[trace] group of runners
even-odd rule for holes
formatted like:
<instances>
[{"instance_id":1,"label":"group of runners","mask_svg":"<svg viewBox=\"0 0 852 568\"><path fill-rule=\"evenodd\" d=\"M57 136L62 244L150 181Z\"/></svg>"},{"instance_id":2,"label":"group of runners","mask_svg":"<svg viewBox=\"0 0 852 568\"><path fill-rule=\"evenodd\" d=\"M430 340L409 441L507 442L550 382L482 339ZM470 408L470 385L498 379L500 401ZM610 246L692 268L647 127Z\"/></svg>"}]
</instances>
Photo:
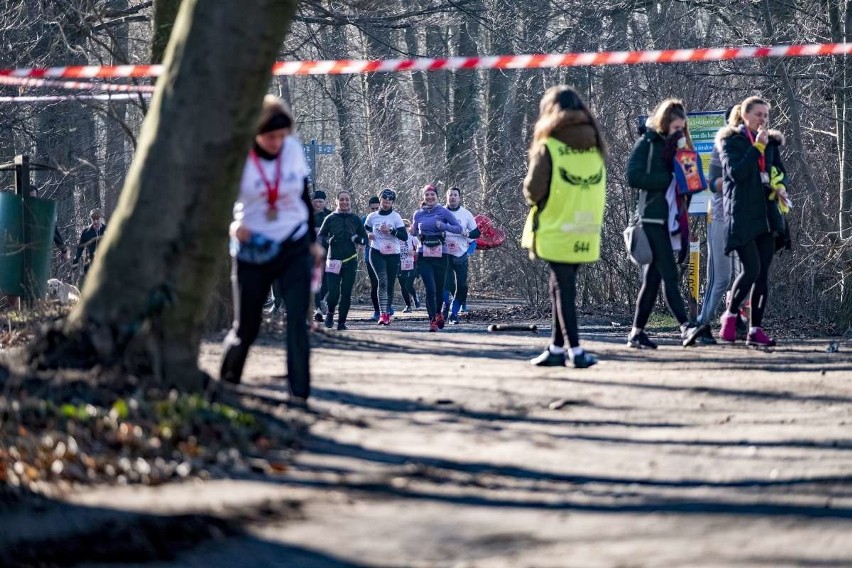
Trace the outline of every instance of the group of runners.
<instances>
[{"instance_id":1,"label":"group of runners","mask_svg":"<svg viewBox=\"0 0 852 568\"><path fill-rule=\"evenodd\" d=\"M321 308L313 315L327 327L345 330L358 263L358 246L365 246L375 320L382 326L391 326L395 283L398 279L408 312L420 302L413 285L415 273L422 278L430 333L441 329L446 322L455 323L466 300L469 246L481 233L471 213L461 206L462 190L450 187L443 206L435 186L428 184L421 189L422 202L409 221L395 211L396 192L388 187L369 200L370 211L364 219L352 212L352 194L338 191L334 212L327 208L325 192L310 192L309 171L289 107L277 97L266 96L252 149L243 171L231 229L235 310L234 326L226 338L220 376L224 381L239 382L248 351L259 331L264 303L271 287L287 315L287 373L292 403L305 404L310 392L309 352L307 320L313 274L322 269L325 275L313 301ZM709 176L713 207L709 242L711 263L704 306L697 322L689 321L680 292L675 254L683 261L689 228L685 218L690 196L679 189L676 173L680 151L693 148L683 101L668 98L657 107L628 159L628 182L638 193L635 220L652 258L643 265L643 279L627 344L635 348L657 348L644 329L662 285L667 305L680 325L683 346L714 342L710 326L731 276L731 256L736 255L742 268L732 286L721 322L721 339L732 342L738 339L738 325L748 345L771 346L776 343L761 329L768 293L768 270L774 253L791 242L783 215L790 207L779 149L784 137L766 128L770 106L760 97L750 97L730 111L728 126L716 136ZM529 168L522 189L530 209L521 244L549 266L553 326L550 345L531 361L532 365L590 367L598 360L580 346L576 312L576 279L580 266L599 260L606 193L606 143L598 122L575 89L558 85L544 93L529 152ZM750 300L749 322L742 322L740 307ZM445 296L445 283L455 281L454 290ZM687 170L702 167L693 160Z\"/></svg>"},{"instance_id":2,"label":"group of runners","mask_svg":"<svg viewBox=\"0 0 852 568\"><path fill-rule=\"evenodd\" d=\"M445 323L458 324L460 310L466 301L468 288L468 263L472 245L479 234L473 215L461 205L461 188L453 187L446 192L446 206L440 204L436 187L427 184L422 191L423 201L411 220L402 217L394 208L397 196L393 189L385 188L376 196L370 198L370 212L361 219L352 210L352 196L348 190L338 191L334 212L326 207L327 194L321 190L312 193L313 218L319 241L327 251L321 288L315 295L315 320L324 323L326 328L338 330L345 330L358 266L358 245L364 246L375 321L381 326L390 326L394 312L395 289L397 280L405 306L403 312L408 313L420 307L420 299L415 286L416 276L422 277L425 290L424 301L429 319L429 331L433 332L443 328Z\"/></svg>"}]
</instances>

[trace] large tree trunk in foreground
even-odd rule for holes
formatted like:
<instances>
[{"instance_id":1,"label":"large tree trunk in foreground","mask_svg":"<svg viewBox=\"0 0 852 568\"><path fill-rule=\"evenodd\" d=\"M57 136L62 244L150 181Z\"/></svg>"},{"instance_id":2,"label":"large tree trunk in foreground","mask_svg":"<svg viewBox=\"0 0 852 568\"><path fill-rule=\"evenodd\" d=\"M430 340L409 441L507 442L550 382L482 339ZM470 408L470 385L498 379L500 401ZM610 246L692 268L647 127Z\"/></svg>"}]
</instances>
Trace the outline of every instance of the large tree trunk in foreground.
<instances>
[{"instance_id":1,"label":"large tree trunk in foreground","mask_svg":"<svg viewBox=\"0 0 852 568\"><path fill-rule=\"evenodd\" d=\"M43 366L61 366L74 357L80 365L121 362L131 344L140 366L167 386L196 389L203 383L197 360L201 324L215 285L218 269L226 257L226 234L239 179L276 53L296 6L295 0L212 1L184 0L165 58L165 68L139 138L138 150L110 226L87 279L83 299L68 318L61 332L44 340L33 358Z\"/></svg>"}]
</instances>

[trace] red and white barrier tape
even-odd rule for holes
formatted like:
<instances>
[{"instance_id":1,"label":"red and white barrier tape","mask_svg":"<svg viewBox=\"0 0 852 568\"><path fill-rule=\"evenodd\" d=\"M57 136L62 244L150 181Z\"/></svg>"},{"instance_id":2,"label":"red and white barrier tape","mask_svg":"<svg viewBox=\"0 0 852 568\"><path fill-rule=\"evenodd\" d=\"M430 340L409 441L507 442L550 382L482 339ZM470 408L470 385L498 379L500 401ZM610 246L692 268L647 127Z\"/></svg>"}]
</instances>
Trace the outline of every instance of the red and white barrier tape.
<instances>
[{"instance_id":1,"label":"red and white barrier tape","mask_svg":"<svg viewBox=\"0 0 852 568\"><path fill-rule=\"evenodd\" d=\"M149 85L134 85L84 82L74 81L59 81L46 79L10 76L4 76L0 75L0 85L24 87L51 87L69 90L82 90L94 92L137 93L153 93L156 87Z\"/></svg>"},{"instance_id":2,"label":"red and white barrier tape","mask_svg":"<svg viewBox=\"0 0 852 568\"><path fill-rule=\"evenodd\" d=\"M140 96L147 98L151 97L152 93L126 93L104 94L56 95L34 96L0 96L0 103L48 103L72 101L96 101L119 102L134 101L138 100Z\"/></svg>"},{"instance_id":3,"label":"red and white barrier tape","mask_svg":"<svg viewBox=\"0 0 852 568\"><path fill-rule=\"evenodd\" d=\"M585 53L512 55L475 57L427 58L381 60L342 60L277 62L273 68L273 75L314 75L476 69L518 69L658 63L702 62L741 59L846 55L852 53L852 43L833 43L829 44L807 44L758 47L702 48L652 51L589 52ZM26 78L63 78L82 79L105 78L156 77L163 73L162 65L126 65L122 66L83 66L0 70L0 76Z\"/></svg>"}]
</instances>

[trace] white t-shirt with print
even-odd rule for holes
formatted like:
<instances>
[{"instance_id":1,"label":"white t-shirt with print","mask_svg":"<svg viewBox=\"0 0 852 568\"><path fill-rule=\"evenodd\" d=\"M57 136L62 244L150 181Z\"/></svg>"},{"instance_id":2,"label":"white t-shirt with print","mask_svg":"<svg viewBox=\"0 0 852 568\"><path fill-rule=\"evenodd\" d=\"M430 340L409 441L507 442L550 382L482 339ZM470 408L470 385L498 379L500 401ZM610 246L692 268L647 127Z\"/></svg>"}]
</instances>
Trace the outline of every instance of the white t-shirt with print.
<instances>
[{"instance_id":1,"label":"white t-shirt with print","mask_svg":"<svg viewBox=\"0 0 852 568\"><path fill-rule=\"evenodd\" d=\"M282 147L280 158L281 171L278 197L276 203L278 216L273 220L268 219L267 186L259 171L255 161L249 156L246 161L241 178L239 195L233 209L234 221L241 224L253 233L258 233L274 241L281 241L289 237L300 238L307 232L309 211L302 198L304 189L304 180L310 173L304 154L303 145L296 136L291 135L286 138ZM276 166L278 160L257 159L269 183L274 184L276 179Z\"/></svg>"},{"instance_id":2,"label":"white t-shirt with print","mask_svg":"<svg viewBox=\"0 0 852 568\"><path fill-rule=\"evenodd\" d=\"M391 211L388 215L383 215L379 212L373 212L368 215L365 221L365 226L372 227L372 234L375 236L371 243L371 247L383 254L400 254L401 251L400 246L401 242L394 234L393 230L405 227L401 216L395 211ZM390 226L390 233L386 234L378 229L384 224Z\"/></svg>"},{"instance_id":3,"label":"white t-shirt with print","mask_svg":"<svg viewBox=\"0 0 852 568\"><path fill-rule=\"evenodd\" d=\"M456 257L461 257L467 253L471 239L460 234L447 232L445 239L448 253ZM468 233L477 228L473 215L466 208L462 207L455 211L451 210L448 206L447 208L456 218L464 231Z\"/></svg>"}]
</instances>

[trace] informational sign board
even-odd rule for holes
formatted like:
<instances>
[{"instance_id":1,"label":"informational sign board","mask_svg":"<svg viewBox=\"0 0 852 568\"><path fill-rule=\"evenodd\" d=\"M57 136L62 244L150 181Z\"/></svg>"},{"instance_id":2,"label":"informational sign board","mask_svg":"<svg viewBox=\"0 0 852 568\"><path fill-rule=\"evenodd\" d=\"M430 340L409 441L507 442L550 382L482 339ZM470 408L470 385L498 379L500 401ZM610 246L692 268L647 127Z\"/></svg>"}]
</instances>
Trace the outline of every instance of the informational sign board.
<instances>
[{"instance_id":1,"label":"informational sign board","mask_svg":"<svg viewBox=\"0 0 852 568\"><path fill-rule=\"evenodd\" d=\"M303 145L307 163L311 171L310 178L311 183L315 183L317 178L317 162L316 157L319 155L333 155L335 152L335 145L328 143L319 143L314 138L308 143Z\"/></svg>"},{"instance_id":2,"label":"informational sign board","mask_svg":"<svg viewBox=\"0 0 852 568\"><path fill-rule=\"evenodd\" d=\"M688 121L689 131L696 151L701 155L703 171L706 177L709 171L710 158L716 134L726 123L725 110L688 113ZM689 211L689 215L707 215L710 197L710 191L705 191L692 196Z\"/></svg>"}]
</instances>

